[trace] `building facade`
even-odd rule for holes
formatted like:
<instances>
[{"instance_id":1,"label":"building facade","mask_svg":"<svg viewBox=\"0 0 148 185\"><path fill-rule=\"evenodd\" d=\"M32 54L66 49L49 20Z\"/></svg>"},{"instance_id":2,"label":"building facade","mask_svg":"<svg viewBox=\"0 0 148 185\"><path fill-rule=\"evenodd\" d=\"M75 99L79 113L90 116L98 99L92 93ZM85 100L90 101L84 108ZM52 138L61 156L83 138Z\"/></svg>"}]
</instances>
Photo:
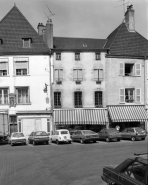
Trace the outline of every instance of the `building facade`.
<instances>
[{"instance_id":1,"label":"building facade","mask_svg":"<svg viewBox=\"0 0 148 185\"><path fill-rule=\"evenodd\" d=\"M48 132L52 129L51 122L51 112L49 111L51 107L49 99L50 95L49 93L50 91L48 85L48 92L44 93L45 84L49 84L49 69L50 53L49 49L34 29L15 5L8 13L0 22L0 38L1 42L0 45L0 110L1 124L8 124L9 128L9 133L16 131L23 132L26 137L33 131L43 130Z\"/></svg>"}]
</instances>

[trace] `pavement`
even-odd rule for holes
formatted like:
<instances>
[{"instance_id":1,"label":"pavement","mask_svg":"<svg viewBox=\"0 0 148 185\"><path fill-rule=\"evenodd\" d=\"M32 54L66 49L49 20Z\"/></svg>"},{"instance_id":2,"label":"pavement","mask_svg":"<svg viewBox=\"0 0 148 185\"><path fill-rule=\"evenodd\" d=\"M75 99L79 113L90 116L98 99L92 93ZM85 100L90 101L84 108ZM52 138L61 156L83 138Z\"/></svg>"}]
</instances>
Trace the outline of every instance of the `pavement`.
<instances>
[{"instance_id":1,"label":"pavement","mask_svg":"<svg viewBox=\"0 0 148 185\"><path fill-rule=\"evenodd\" d=\"M27 184L36 185L105 185L106 183L101 179L102 171L104 166L113 166L117 165L127 158L135 153L143 153L147 151L148 143L147 139L144 141L137 141L133 142L129 140L122 140L119 142L114 141L107 143L104 141L100 141L96 143L92 143L82 144L74 142L71 144L61 144L59 145L52 143L48 145L36 145L34 146L30 144L25 146L19 145L14 146L6 145L0 145L0 185L29 185Z\"/></svg>"}]
</instances>

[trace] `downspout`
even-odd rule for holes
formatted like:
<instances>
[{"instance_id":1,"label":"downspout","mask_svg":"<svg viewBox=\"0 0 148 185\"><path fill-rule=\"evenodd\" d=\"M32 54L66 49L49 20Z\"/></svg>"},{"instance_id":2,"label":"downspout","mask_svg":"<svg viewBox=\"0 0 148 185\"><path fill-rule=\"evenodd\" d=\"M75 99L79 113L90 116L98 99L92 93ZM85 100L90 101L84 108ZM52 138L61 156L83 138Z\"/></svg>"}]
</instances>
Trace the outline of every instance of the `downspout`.
<instances>
[{"instance_id":1,"label":"downspout","mask_svg":"<svg viewBox=\"0 0 148 185\"><path fill-rule=\"evenodd\" d=\"M146 56L144 56L144 104L146 112L147 114L147 67L146 60ZM147 125L147 120L145 124L145 129L148 130Z\"/></svg>"}]
</instances>

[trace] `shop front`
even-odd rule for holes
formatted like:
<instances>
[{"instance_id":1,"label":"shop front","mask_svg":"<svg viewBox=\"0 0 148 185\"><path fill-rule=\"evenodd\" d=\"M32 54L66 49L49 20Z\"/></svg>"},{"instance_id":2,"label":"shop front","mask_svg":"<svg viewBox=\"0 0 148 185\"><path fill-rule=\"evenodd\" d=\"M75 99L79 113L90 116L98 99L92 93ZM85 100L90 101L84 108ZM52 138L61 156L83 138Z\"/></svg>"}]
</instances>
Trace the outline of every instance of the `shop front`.
<instances>
[{"instance_id":1,"label":"shop front","mask_svg":"<svg viewBox=\"0 0 148 185\"><path fill-rule=\"evenodd\" d=\"M56 129L61 129L63 128L71 130L82 129L92 130L96 132L98 132L103 128L108 126L109 122L108 123L107 109L103 108L93 109L88 109L82 108L80 109L54 109L54 122Z\"/></svg>"},{"instance_id":2,"label":"shop front","mask_svg":"<svg viewBox=\"0 0 148 185\"><path fill-rule=\"evenodd\" d=\"M114 128L118 128L119 127L121 132L124 128L133 127L141 127L148 131L148 120L147 113L145 109L144 105L115 105L111 106L107 106L108 112L109 122L110 122L109 126Z\"/></svg>"}]
</instances>

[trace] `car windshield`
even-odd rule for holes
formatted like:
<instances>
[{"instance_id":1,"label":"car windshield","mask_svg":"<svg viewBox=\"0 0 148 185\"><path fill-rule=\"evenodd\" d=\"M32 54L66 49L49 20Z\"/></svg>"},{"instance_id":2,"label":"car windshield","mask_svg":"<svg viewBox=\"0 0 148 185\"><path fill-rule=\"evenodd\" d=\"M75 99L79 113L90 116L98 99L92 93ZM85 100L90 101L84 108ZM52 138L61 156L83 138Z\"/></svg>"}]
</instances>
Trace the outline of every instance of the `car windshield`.
<instances>
[{"instance_id":1,"label":"car windshield","mask_svg":"<svg viewBox=\"0 0 148 185\"><path fill-rule=\"evenodd\" d=\"M34 135L39 136L46 136L48 134L45 132L38 132Z\"/></svg>"},{"instance_id":2,"label":"car windshield","mask_svg":"<svg viewBox=\"0 0 148 185\"><path fill-rule=\"evenodd\" d=\"M144 129L140 128L135 128L136 131L144 131Z\"/></svg>"},{"instance_id":3,"label":"car windshield","mask_svg":"<svg viewBox=\"0 0 148 185\"><path fill-rule=\"evenodd\" d=\"M20 137L24 137L24 134L22 133L14 133L13 132L12 137L17 137L15 138Z\"/></svg>"},{"instance_id":4,"label":"car windshield","mask_svg":"<svg viewBox=\"0 0 148 185\"><path fill-rule=\"evenodd\" d=\"M64 134L68 134L68 131L61 131L62 136Z\"/></svg>"},{"instance_id":5,"label":"car windshield","mask_svg":"<svg viewBox=\"0 0 148 185\"><path fill-rule=\"evenodd\" d=\"M85 130L81 132L84 134L96 134L96 133L90 130Z\"/></svg>"}]
</instances>

